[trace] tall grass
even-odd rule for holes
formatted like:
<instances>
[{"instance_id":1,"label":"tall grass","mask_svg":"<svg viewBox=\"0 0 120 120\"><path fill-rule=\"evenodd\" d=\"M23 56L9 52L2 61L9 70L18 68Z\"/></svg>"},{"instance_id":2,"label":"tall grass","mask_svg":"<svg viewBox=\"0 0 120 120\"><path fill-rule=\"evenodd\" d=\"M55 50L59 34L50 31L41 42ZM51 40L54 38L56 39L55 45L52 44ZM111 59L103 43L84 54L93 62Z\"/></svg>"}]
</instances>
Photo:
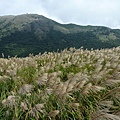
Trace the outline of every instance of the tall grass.
<instances>
[{"instance_id":1,"label":"tall grass","mask_svg":"<svg viewBox=\"0 0 120 120\"><path fill-rule=\"evenodd\" d=\"M6 59L7 58L0 58L0 120L36 120L40 119L45 120L81 120L120 120L120 47L116 47L118 48L95 50L87 50L71 48L69 50L65 49L59 53L55 52L51 52L37 55L33 56L32 54L25 58L20 58L14 57Z\"/></svg>"}]
</instances>

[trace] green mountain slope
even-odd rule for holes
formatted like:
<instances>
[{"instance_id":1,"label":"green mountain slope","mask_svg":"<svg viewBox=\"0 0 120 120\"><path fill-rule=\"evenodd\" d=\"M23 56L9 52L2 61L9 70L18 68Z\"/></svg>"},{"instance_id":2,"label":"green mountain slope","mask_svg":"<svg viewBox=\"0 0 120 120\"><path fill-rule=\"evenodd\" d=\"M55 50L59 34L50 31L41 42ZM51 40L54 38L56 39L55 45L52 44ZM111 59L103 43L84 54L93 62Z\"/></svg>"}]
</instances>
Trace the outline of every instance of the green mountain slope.
<instances>
[{"instance_id":1,"label":"green mountain slope","mask_svg":"<svg viewBox=\"0 0 120 120\"><path fill-rule=\"evenodd\" d=\"M60 24L52 20L40 15L34 14L22 14L24 15L12 16L4 16L0 17L0 56L3 52L7 57L8 55L13 56L17 55L20 56L26 56L30 53L38 54L40 52L42 53L46 51L57 51L57 49L61 50L65 48L74 47L78 48L82 46L89 49L92 48L96 49L103 48L108 48L115 47L120 45L120 30L116 29L111 29L106 27L98 26L81 26L73 24Z\"/></svg>"}]
</instances>

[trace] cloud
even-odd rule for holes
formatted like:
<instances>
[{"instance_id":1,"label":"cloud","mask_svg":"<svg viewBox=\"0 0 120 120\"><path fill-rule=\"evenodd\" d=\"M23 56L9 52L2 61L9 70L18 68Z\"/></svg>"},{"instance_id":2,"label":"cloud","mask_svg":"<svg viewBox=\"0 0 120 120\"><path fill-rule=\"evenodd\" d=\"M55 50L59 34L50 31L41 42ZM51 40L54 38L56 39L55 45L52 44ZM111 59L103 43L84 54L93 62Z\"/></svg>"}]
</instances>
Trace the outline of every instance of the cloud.
<instances>
[{"instance_id":1,"label":"cloud","mask_svg":"<svg viewBox=\"0 0 120 120\"><path fill-rule=\"evenodd\" d=\"M96 25L104 25L113 27L117 25L118 24L120 24L119 21L120 21L119 12L120 6L120 1L116 0L113 1L109 0L67 0L64 2L57 0L59 1L53 0L46 0L47 2L49 4L45 4L46 2L44 2L43 7L47 9L50 16L56 16L58 19L62 20L63 23L67 23L72 22L80 24L85 24L85 25L89 24Z\"/></svg>"},{"instance_id":2,"label":"cloud","mask_svg":"<svg viewBox=\"0 0 120 120\"><path fill-rule=\"evenodd\" d=\"M42 8L40 2L37 0L32 1L34 0L10 0L10 2L6 2L5 0L5 2L1 2L0 5L0 15L15 15L29 13L38 13L38 12L42 14L46 14L44 8Z\"/></svg>"},{"instance_id":3,"label":"cloud","mask_svg":"<svg viewBox=\"0 0 120 120\"><path fill-rule=\"evenodd\" d=\"M0 2L0 15L13 14L33 13L38 13L36 14L44 15L48 17L58 21L62 23L75 23L83 25L102 25L114 28L120 26L120 18L119 14L120 8L120 0L11 0L8 2Z\"/></svg>"}]
</instances>

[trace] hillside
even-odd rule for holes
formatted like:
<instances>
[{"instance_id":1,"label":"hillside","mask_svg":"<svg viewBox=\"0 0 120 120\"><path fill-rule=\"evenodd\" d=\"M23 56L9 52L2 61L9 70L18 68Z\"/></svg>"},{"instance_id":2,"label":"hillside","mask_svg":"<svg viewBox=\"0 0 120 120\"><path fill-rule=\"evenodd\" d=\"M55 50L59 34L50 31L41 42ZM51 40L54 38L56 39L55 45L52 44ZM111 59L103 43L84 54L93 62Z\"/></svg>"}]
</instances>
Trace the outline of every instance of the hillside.
<instances>
[{"instance_id":1,"label":"hillside","mask_svg":"<svg viewBox=\"0 0 120 120\"><path fill-rule=\"evenodd\" d=\"M120 30L116 29L111 29L106 27L98 26L83 26L72 24L61 24L54 21L43 16L35 14L22 14L24 15L12 16L1 16L0 19L0 56L3 52L7 57L8 55L13 56L17 55L20 56L28 56L29 53L32 53L37 54L41 52L42 53L46 51L54 51L61 50L65 48L74 47L78 48L82 46L89 49L92 48L96 49L103 48L108 48L115 47L120 45Z\"/></svg>"}]
</instances>

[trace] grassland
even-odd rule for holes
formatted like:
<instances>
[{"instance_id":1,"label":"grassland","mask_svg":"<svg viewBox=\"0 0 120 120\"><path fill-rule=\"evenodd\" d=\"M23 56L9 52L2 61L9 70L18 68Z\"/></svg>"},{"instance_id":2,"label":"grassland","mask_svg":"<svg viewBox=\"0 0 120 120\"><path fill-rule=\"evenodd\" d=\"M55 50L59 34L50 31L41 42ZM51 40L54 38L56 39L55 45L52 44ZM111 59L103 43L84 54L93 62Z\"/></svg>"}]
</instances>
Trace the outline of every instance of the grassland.
<instances>
[{"instance_id":1,"label":"grassland","mask_svg":"<svg viewBox=\"0 0 120 120\"><path fill-rule=\"evenodd\" d=\"M6 58L0 58L0 120L120 120L120 47L116 47L118 48L95 50L87 50L71 48L69 50L65 49L59 53L55 52L51 52L37 55L34 56L30 53L29 57L21 58L16 57Z\"/></svg>"}]
</instances>

